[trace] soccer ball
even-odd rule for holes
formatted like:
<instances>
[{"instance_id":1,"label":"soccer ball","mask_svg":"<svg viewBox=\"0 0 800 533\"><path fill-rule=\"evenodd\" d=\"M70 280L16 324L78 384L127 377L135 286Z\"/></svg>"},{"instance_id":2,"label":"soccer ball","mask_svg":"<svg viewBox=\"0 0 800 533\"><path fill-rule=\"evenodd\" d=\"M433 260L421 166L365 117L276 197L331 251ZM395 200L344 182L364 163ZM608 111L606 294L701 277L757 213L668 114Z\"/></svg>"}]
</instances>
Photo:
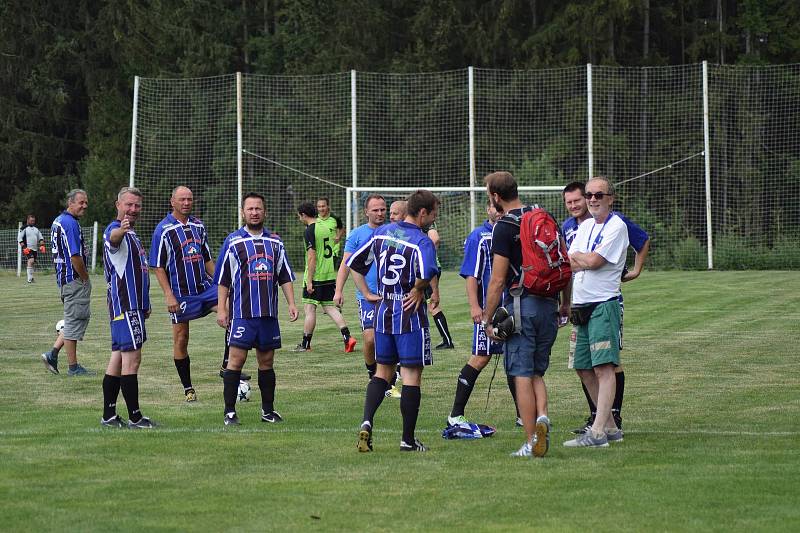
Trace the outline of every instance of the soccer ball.
<instances>
[{"instance_id":1,"label":"soccer ball","mask_svg":"<svg viewBox=\"0 0 800 533\"><path fill-rule=\"evenodd\" d=\"M250 384L246 381L240 381L238 389L237 398L237 402L247 402L250 400L251 392L251 388Z\"/></svg>"},{"instance_id":2,"label":"soccer ball","mask_svg":"<svg viewBox=\"0 0 800 533\"><path fill-rule=\"evenodd\" d=\"M56 323L55 330L56 334L58 334L62 332L65 326L65 324L64 320L60 320Z\"/></svg>"}]
</instances>

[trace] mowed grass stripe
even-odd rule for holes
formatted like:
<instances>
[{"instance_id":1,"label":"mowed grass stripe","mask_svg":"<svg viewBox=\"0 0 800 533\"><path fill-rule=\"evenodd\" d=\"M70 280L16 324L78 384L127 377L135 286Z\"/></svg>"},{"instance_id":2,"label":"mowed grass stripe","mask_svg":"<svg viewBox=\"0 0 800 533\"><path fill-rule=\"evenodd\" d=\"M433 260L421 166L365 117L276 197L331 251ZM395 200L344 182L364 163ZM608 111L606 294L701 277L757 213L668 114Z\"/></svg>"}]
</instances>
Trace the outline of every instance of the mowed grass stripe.
<instances>
[{"instance_id":1,"label":"mowed grass stripe","mask_svg":"<svg viewBox=\"0 0 800 533\"><path fill-rule=\"evenodd\" d=\"M623 288L625 295L625 442L603 450L567 450L560 445L587 414L575 373L566 369L567 330L560 331L547 376L554 429L550 452L544 460L522 461L507 456L522 443L501 367L485 402L493 364L480 376L466 413L469 419L498 426L495 437L478 441L446 441L439 436L452 402L456 376L468 357L471 329L463 282L454 271L443 276L444 307L458 349L435 353L435 365L425 370L418 433L431 450L428 454L401 454L398 449L401 428L398 400L385 399L376 419L374 454L356 453L356 429L360 420L366 379L360 352L343 354L341 336L328 318L320 314L311 353L295 354L284 348L276 354L277 408L287 420L282 426L267 426L258 420L258 389L254 382L253 401L240 407L243 426L232 431L222 428L221 381L217 375L222 331L210 316L193 324L190 343L193 376L201 401L185 405L171 356L171 332L156 285L140 377L142 409L164 426L154 432L109 431L99 428L102 374L110 347L102 278L94 278L93 319L78 352L84 365L100 372L97 377L80 380L47 374L37 356L51 344L60 306L52 276L39 276L34 286L7 274L0 275L0 490L4 503L4 531L118 530L369 530L382 531L473 529L480 530L586 530L588 516L607 517L590 523L593 530L692 530L793 531L800 515L800 374L795 345L800 287L799 272L648 272ZM280 320L286 349L298 343L303 325ZM353 333L358 333L353 302L343 309ZM121 397L118 412L128 418Z\"/></svg>"}]
</instances>

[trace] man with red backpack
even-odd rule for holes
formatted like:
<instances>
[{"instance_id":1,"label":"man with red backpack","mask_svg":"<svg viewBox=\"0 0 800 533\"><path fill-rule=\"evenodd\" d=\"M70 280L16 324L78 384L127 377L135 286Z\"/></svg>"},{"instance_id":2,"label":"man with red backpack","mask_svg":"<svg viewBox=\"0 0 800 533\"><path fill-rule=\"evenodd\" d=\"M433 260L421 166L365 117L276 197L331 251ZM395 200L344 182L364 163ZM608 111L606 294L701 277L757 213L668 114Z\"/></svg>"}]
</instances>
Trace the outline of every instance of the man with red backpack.
<instances>
[{"instance_id":1,"label":"man with red backpack","mask_svg":"<svg viewBox=\"0 0 800 533\"><path fill-rule=\"evenodd\" d=\"M523 205L518 196L517 182L509 172L495 172L484 177L490 201L506 214L495 224L492 235L492 271L482 323L486 325L493 322L495 312L502 303L508 314L514 317L512 332L492 327L486 329L490 337L505 342L505 369L507 374L514 377L518 406L527 438L522 446L513 456L543 456L548 452L551 427L547 410L547 391L543 377L549 365L551 349L557 335L560 315L567 316L569 307L569 294L571 275L565 244L560 235L557 222L542 208Z\"/></svg>"}]
</instances>

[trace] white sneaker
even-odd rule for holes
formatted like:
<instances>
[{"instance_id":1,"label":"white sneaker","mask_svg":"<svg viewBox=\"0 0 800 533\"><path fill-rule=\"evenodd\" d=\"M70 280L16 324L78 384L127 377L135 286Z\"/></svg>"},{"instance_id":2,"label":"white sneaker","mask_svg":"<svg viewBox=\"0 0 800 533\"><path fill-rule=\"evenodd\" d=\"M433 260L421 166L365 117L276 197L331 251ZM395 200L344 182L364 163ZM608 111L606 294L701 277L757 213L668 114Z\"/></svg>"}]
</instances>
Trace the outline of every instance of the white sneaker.
<instances>
[{"instance_id":1,"label":"white sneaker","mask_svg":"<svg viewBox=\"0 0 800 533\"><path fill-rule=\"evenodd\" d=\"M465 416L461 415L456 417L448 416L447 422L448 426L468 426L469 422Z\"/></svg>"},{"instance_id":2,"label":"white sneaker","mask_svg":"<svg viewBox=\"0 0 800 533\"><path fill-rule=\"evenodd\" d=\"M529 442L526 441L517 451L510 454L513 457L529 457L533 456L533 445Z\"/></svg>"}]
</instances>

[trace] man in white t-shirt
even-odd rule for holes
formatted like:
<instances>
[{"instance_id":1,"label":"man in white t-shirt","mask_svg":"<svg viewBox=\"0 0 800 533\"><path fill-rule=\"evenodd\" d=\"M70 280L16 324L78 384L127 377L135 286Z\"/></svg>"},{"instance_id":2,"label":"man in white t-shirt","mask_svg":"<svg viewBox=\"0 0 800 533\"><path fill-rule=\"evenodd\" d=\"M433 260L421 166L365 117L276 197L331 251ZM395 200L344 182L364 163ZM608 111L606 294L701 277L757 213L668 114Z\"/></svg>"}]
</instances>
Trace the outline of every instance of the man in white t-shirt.
<instances>
[{"instance_id":1,"label":"man in white t-shirt","mask_svg":"<svg viewBox=\"0 0 800 533\"><path fill-rule=\"evenodd\" d=\"M614 188L607 178L595 177L587 182L585 195L591 217L581 223L569 249L569 255L574 276L572 288L572 321L577 327L574 367L598 408L592 428L575 439L563 443L567 447L607 447L610 441L621 441L623 436L611 414L615 391L615 367L619 365L620 287L629 242L627 228L623 220L612 212Z\"/></svg>"}]
</instances>

